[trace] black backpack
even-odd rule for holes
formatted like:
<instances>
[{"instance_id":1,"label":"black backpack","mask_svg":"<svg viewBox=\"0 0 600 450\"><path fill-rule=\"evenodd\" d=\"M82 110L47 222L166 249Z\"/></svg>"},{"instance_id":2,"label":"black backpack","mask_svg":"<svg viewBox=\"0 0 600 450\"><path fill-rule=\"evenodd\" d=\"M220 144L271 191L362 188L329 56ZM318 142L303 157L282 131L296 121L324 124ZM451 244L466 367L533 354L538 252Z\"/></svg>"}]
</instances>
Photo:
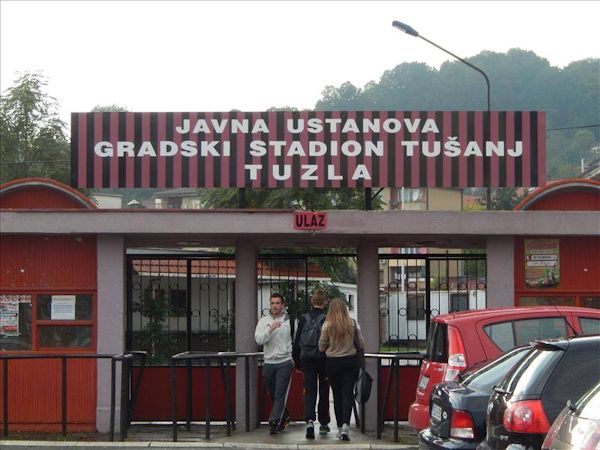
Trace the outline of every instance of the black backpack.
<instances>
[{"instance_id":1,"label":"black backpack","mask_svg":"<svg viewBox=\"0 0 600 450\"><path fill-rule=\"evenodd\" d=\"M310 313L304 314L305 322L299 338L300 358L322 358L326 355L322 352L320 352L318 347L321 329L323 323L326 317L325 314L320 314L314 320L311 316Z\"/></svg>"}]
</instances>

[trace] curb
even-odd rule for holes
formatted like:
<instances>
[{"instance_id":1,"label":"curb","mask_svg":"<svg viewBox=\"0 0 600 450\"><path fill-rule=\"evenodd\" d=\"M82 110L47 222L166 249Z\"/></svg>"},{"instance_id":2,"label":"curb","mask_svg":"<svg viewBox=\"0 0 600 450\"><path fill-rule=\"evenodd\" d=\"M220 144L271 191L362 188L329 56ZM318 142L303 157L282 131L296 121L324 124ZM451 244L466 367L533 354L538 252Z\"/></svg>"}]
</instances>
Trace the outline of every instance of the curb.
<instances>
[{"instance_id":1,"label":"curb","mask_svg":"<svg viewBox=\"0 0 600 450\"><path fill-rule=\"evenodd\" d=\"M241 443L227 442L223 443L197 442L159 442L155 441L135 442L100 442L78 441L73 442L57 441L20 441L2 440L2 450L30 450L69 449L94 448L98 450L124 448L128 450L167 449L180 448L192 448L201 449L208 448L212 449L219 448L237 450L271 449L276 450L286 449L303 450L331 450L345 447L360 450L390 450L394 449L411 450L417 450L418 446L412 445L390 444L378 444L343 442L328 444L275 444L253 443Z\"/></svg>"}]
</instances>

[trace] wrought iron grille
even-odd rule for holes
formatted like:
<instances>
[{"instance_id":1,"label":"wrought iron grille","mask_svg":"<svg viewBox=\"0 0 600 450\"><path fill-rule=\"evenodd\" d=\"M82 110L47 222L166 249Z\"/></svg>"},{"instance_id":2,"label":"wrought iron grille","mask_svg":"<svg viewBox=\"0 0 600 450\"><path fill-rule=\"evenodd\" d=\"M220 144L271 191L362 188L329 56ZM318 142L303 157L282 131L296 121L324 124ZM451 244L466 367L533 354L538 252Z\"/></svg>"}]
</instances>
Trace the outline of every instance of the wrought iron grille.
<instances>
[{"instance_id":1,"label":"wrought iron grille","mask_svg":"<svg viewBox=\"0 0 600 450\"><path fill-rule=\"evenodd\" d=\"M195 351L234 351L234 304L235 268L233 256L227 256L195 258L183 257L149 258L129 257L128 348L147 351L150 365L167 365L171 355L188 350Z\"/></svg>"},{"instance_id":2,"label":"wrought iron grille","mask_svg":"<svg viewBox=\"0 0 600 450\"><path fill-rule=\"evenodd\" d=\"M486 308L486 258L485 254L467 255L436 254L426 255L380 255L380 351L420 351L424 350L431 317L442 314L467 310L482 309Z\"/></svg>"}]
</instances>

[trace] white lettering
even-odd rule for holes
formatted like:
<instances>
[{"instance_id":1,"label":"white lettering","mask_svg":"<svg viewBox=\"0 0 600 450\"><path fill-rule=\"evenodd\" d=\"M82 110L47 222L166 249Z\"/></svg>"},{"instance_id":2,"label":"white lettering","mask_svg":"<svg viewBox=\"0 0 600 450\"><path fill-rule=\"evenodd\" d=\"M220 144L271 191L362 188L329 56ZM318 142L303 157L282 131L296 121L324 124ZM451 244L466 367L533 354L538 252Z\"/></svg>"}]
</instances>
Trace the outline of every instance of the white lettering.
<instances>
[{"instance_id":1,"label":"white lettering","mask_svg":"<svg viewBox=\"0 0 600 450\"><path fill-rule=\"evenodd\" d=\"M371 180L371 177L365 165L361 164L358 164L352 176L352 180L364 179L365 180Z\"/></svg>"},{"instance_id":2,"label":"white lettering","mask_svg":"<svg viewBox=\"0 0 600 450\"><path fill-rule=\"evenodd\" d=\"M515 144L515 149L507 149L506 151L509 156L518 157L522 155L523 153L523 148L522 141L516 141Z\"/></svg>"},{"instance_id":3,"label":"white lettering","mask_svg":"<svg viewBox=\"0 0 600 450\"><path fill-rule=\"evenodd\" d=\"M171 141L160 141L159 146L159 152L160 156L172 156L176 154L178 150L178 147L176 143Z\"/></svg>"},{"instance_id":4,"label":"white lettering","mask_svg":"<svg viewBox=\"0 0 600 450\"><path fill-rule=\"evenodd\" d=\"M250 171L249 178L253 181L257 179L258 177L258 171L262 169L262 165L258 164L247 164L244 166L245 170L246 170Z\"/></svg>"},{"instance_id":5,"label":"white lettering","mask_svg":"<svg viewBox=\"0 0 600 450\"><path fill-rule=\"evenodd\" d=\"M336 167L333 165L328 165L328 179L331 180L342 180L344 176L340 175L336 175L335 172Z\"/></svg>"},{"instance_id":6,"label":"white lettering","mask_svg":"<svg viewBox=\"0 0 600 450\"><path fill-rule=\"evenodd\" d=\"M154 148L151 142L147 141L143 141L141 145L139 150L137 154L138 157L147 156L149 156L156 157L156 153Z\"/></svg>"},{"instance_id":7,"label":"white lettering","mask_svg":"<svg viewBox=\"0 0 600 450\"><path fill-rule=\"evenodd\" d=\"M197 146L196 142L190 140L186 140L181 142L181 154L182 156L191 157L196 156L198 152L197 151Z\"/></svg>"},{"instance_id":8,"label":"white lettering","mask_svg":"<svg viewBox=\"0 0 600 450\"><path fill-rule=\"evenodd\" d=\"M266 145L264 141L251 141L249 147L250 145L250 149L249 153L253 156L260 157L265 156L267 152Z\"/></svg>"},{"instance_id":9,"label":"white lettering","mask_svg":"<svg viewBox=\"0 0 600 450\"><path fill-rule=\"evenodd\" d=\"M304 172L301 175L301 180L316 180L319 178L315 175L313 175L316 171L318 167L317 165L302 164L301 168Z\"/></svg>"},{"instance_id":10,"label":"white lettering","mask_svg":"<svg viewBox=\"0 0 600 450\"><path fill-rule=\"evenodd\" d=\"M101 157L113 156L113 147L111 143L106 141L103 141L99 142L94 146L94 150L95 154Z\"/></svg>"},{"instance_id":11,"label":"white lettering","mask_svg":"<svg viewBox=\"0 0 600 450\"><path fill-rule=\"evenodd\" d=\"M117 157L121 157L126 155L130 157L134 157L135 155L135 151L134 153L135 146L133 142L125 141L118 141L117 144Z\"/></svg>"},{"instance_id":12,"label":"white lettering","mask_svg":"<svg viewBox=\"0 0 600 450\"><path fill-rule=\"evenodd\" d=\"M272 171L273 177L277 180L286 180L290 178L291 174L291 166L286 164L287 165L283 165L284 172L282 175L280 172L280 165L273 165L272 167Z\"/></svg>"}]
</instances>

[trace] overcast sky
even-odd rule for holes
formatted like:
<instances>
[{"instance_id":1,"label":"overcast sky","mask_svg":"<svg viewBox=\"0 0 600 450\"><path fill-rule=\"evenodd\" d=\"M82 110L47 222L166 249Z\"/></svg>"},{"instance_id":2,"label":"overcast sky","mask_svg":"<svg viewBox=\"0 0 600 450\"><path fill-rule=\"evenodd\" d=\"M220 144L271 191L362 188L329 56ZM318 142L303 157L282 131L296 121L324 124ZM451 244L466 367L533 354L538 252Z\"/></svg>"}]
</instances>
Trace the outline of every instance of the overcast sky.
<instances>
[{"instance_id":1,"label":"overcast sky","mask_svg":"<svg viewBox=\"0 0 600 450\"><path fill-rule=\"evenodd\" d=\"M371 80L378 81L383 72L403 62L424 61L435 68L451 57L423 41L405 34L391 26L393 19L408 23L429 39L462 57L473 56L484 50L503 52L516 47L533 51L555 66L563 67L573 61L600 56L598 33L600 2L550 1L517 2L465 1L385 1L316 1L304 2L282 1L188 1L184 2L140 1L93 1L40 2L0 0L1 91L12 85L16 72L40 70L49 80L48 92L61 101L61 116L67 122L70 112L90 111L95 105L119 104L133 111L227 111L232 109L259 111L274 106L314 107L324 87L349 81L360 88Z\"/></svg>"}]
</instances>

